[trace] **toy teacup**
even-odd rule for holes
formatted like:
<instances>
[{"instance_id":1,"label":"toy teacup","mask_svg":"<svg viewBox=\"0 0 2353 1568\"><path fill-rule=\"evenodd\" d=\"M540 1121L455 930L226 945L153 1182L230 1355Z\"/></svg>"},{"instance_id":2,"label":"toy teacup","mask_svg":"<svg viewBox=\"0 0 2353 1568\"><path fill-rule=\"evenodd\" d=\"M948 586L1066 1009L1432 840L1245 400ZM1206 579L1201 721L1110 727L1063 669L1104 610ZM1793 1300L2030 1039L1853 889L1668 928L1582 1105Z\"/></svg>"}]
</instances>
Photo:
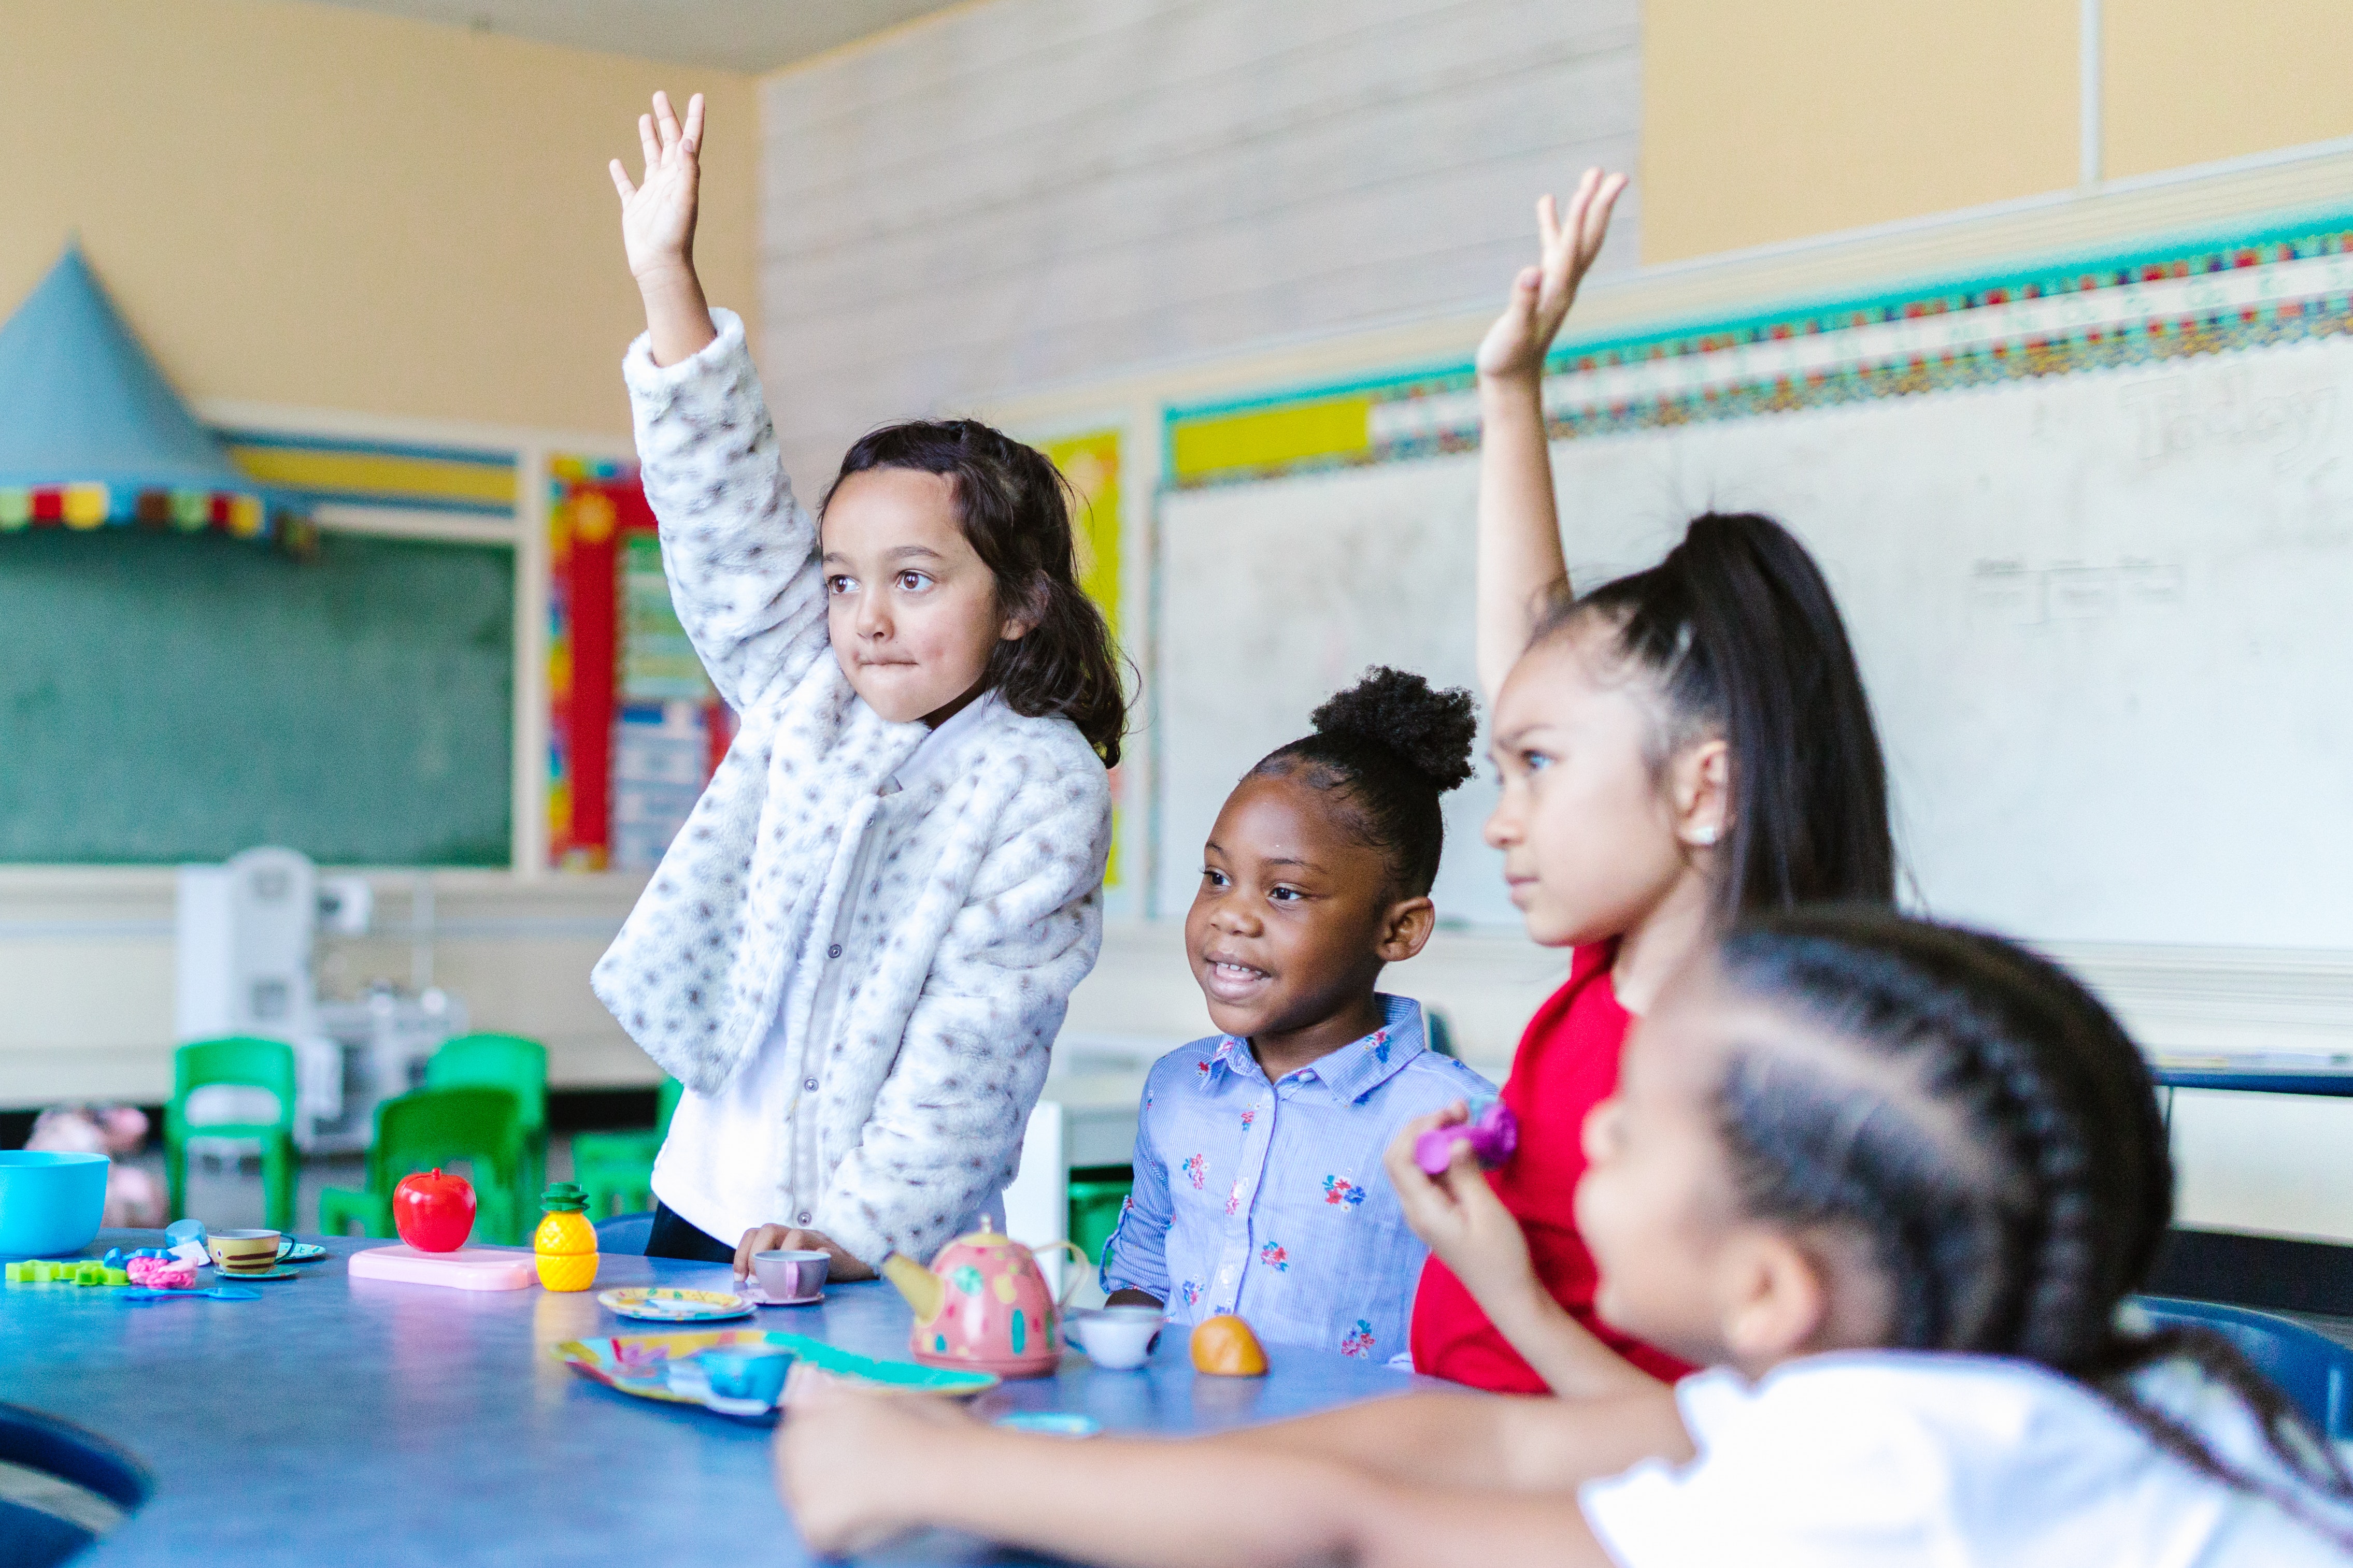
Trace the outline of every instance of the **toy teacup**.
<instances>
[{"instance_id":1,"label":"toy teacup","mask_svg":"<svg viewBox=\"0 0 2353 1568\"><path fill-rule=\"evenodd\" d=\"M280 1233L274 1229L237 1229L210 1232L207 1237L208 1251L216 1266L229 1274L262 1272L275 1266L279 1254Z\"/></svg>"},{"instance_id":2,"label":"toy teacup","mask_svg":"<svg viewBox=\"0 0 2353 1568\"><path fill-rule=\"evenodd\" d=\"M1164 1309L1136 1305L1111 1307L1071 1315L1064 1323L1064 1336L1099 1366L1111 1370L1129 1370L1142 1365L1165 1323Z\"/></svg>"}]
</instances>

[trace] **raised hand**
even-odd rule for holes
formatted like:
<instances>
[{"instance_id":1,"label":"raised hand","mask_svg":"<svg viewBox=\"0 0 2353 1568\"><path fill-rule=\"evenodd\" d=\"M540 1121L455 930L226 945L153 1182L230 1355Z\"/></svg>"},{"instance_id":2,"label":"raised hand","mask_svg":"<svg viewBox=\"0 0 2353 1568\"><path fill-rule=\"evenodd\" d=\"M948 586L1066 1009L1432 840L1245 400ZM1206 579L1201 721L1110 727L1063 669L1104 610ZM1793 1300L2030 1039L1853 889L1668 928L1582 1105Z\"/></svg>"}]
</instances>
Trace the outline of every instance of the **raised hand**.
<instances>
[{"instance_id":1,"label":"raised hand","mask_svg":"<svg viewBox=\"0 0 2353 1568\"><path fill-rule=\"evenodd\" d=\"M651 113L640 116L638 127L644 161L642 183L633 185L617 158L610 162L609 172L622 203L622 228L628 263L644 298L654 360L667 366L691 357L717 336L693 264L692 247L699 195L699 156L705 109L700 93L691 97L684 125L681 124L665 92L656 92Z\"/></svg>"},{"instance_id":2,"label":"raised hand","mask_svg":"<svg viewBox=\"0 0 2353 1568\"><path fill-rule=\"evenodd\" d=\"M1502 379L1539 376L1548 350L1574 300L1578 285L1599 252L1615 202L1628 182L1624 174L1605 173L1597 167L1587 169L1563 218L1551 194L1541 196L1536 206L1540 243L1540 265L1523 269L1514 279L1509 301L1479 346L1475 362L1481 376Z\"/></svg>"},{"instance_id":3,"label":"raised hand","mask_svg":"<svg viewBox=\"0 0 2353 1568\"><path fill-rule=\"evenodd\" d=\"M638 127L644 163L642 183L633 186L619 159L611 160L608 170L622 201L624 247L632 274L641 279L667 268L691 268L699 181L698 159L705 105L700 93L691 97L682 128L665 92L653 95L653 112L639 117Z\"/></svg>"}]
</instances>

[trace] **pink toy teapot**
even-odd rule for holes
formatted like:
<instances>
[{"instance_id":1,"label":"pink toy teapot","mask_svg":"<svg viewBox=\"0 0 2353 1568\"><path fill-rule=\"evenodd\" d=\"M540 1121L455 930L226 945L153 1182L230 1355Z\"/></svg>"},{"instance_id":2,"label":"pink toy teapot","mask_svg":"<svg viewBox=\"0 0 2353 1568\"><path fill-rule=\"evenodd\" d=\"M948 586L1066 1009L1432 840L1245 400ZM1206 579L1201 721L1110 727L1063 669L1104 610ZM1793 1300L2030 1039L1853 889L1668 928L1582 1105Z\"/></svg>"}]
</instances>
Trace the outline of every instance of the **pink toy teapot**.
<instances>
[{"instance_id":1,"label":"pink toy teapot","mask_svg":"<svg viewBox=\"0 0 2353 1568\"><path fill-rule=\"evenodd\" d=\"M918 1362L939 1366L982 1370L1010 1377L1044 1375L1054 1372L1062 1351L1058 1331L1060 1310L1081 1276L1074 1271L1060 1300L1051 1291L1031 1248L989 1228L950 1242L929 1268L896 1252L884 1259L880 1272L901 1292L915 1314L910 1350ZM1064 1240L1048 1247L1067 1247L1084 1268L1090 1261L1079 1248Z\"/></svg>"}]
</instances>

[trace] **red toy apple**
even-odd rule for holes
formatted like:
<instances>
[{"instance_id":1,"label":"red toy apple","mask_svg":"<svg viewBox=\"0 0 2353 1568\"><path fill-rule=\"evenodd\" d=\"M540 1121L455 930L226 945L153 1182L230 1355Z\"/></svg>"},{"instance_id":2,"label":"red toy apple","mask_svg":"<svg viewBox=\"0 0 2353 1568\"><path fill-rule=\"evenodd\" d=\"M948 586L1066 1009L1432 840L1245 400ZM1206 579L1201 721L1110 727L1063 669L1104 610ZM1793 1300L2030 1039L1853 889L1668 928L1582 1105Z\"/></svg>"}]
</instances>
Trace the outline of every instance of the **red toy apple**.
<instances>
[{"instance_id":1,"label":"red toy apple","mask_svg":"<svg viewBox=\"0 0 2353 1568\"><path fill-rule=\"evenodd\" d=\"M477 1209L477 1197L465 1177L436 1170L406 1175L396 1186L392 1200L395 1226L401 1240L421 1252L447 1253L461 1247L470 1235Z\"/></svg>"}]
</instances>

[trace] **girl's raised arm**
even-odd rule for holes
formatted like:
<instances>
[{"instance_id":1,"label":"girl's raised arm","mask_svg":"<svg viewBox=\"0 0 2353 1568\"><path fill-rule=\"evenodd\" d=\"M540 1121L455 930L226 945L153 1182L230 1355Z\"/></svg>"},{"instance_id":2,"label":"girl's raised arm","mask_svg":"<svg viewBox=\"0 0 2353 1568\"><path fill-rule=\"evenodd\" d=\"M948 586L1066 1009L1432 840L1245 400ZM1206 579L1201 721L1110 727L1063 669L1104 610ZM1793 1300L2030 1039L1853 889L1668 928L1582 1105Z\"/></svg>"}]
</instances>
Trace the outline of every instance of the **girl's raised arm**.
<instances>
[{"instance_id":1,"label":"girl's raised arm","mask_svg":"<svg viewBox=\"0 0 2353 1568\"><path fill-rule=\"evenodd\" d=\"M1478 536L1476 654L1481 681L1491 702L1529 639L1545 596L1566 578L1540 393L1546 356L1606 235L1609 216L1627 177L1588 169L1563 221L1549 193L1537 202L1541 262L1517 275L1506 308L1483 338L1476 357L1482 420Z\"/></svg>"},{"instance_id":2,"label":"girl's raised arm","mask_svg":"<svg viewBox=\"0 0 2353 1568\"><path fill-rule=\"evenodd\" d=\"M699 200L699 154L705 107L701 94L691 95L682 127L665 92L655 93L651 113L640 116L638 124L644 163L642 182L633 186L618 159L612 160L608 169L621 200L625 252L645 305L655 363L661 367L678 363L714 341L718 333L693 266L692 245Z\"/></svg>"}]
</instances>

